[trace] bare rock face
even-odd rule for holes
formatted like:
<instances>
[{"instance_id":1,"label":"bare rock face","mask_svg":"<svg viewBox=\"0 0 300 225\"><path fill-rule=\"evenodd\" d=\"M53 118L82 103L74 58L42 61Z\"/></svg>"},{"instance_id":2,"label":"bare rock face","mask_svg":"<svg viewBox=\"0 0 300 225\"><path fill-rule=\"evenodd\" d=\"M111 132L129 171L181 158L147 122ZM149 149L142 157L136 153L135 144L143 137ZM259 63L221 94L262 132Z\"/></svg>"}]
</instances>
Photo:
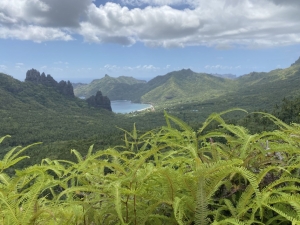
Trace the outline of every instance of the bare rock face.
<instances>
[{"instance_id":1,"label":"bare rock face","mask_svg":"<svg viewBox=\"0 0 300 225\"><path fill-rule=\"evenodd\" d=\"M97 108L102 108L107 110L112 111L110 99L106 96L103 96L101 92L102 91L97 91L96 95L94 95L90 97L87 99L86 100L90 106Z\"/></svg>"},{"instance_id":2,"label":"bare rock face","mask_svg":"<svg viewBox=\"0 0 300 225\"><path fill-rule=\"evenodd\" d=\"M32 70L28 70L26 74L25 82L31 82L36 84L40 84L57 89L57 91L66 96L71 97L75 97L73 89L73 87L70 81L60 81L59 83L53 79L54 78L50 75L48 74L46 77L45 73L40 74L40 72L34 69L30 69Z\"/></svg>"},{"instance_id":3,"label":"bare rock face","mask_svg":"<svg viewBox=\"0 0 300 225\"><path fill-rule=\"evenodd\" d=\"M58 89L60 92L62 94L69 97L74 97L74 94L73 87L70 81L60 81L58 84Z\"/></svg>"},{"instance_id":4,"label":"bare rock face","mask_svg":"<svg viewBox=\"0 0 300 225\"><path fill-rule=\"evenodd\" d=\"M34 69L29 70L27 71L25 81L31 81L29 82L39 83L41 79L41 77L40 72Z\"/></svg>"}]
</instances>

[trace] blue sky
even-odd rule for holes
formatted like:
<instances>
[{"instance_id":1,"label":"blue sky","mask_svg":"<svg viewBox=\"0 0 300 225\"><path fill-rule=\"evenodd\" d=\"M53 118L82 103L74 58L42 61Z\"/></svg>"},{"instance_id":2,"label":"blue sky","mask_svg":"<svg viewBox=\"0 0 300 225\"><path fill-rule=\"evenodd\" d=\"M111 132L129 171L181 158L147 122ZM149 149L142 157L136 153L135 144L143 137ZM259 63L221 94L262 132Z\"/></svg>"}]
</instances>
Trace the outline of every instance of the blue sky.
<instances>
[{"instance_id":1,"label":"blue sky","mask_svg":"<svg viewBox=\"0 0 300 225\"><path fill-rule=\"evenodd\" d=\"M51 75L57 80L69 80L73 82L89 82L94 79L98 79L107 74L114 77L125 75L147 80L159 75L184 68L189 68L196 72L243 75L255 71L268 71L278 68L286 68L300 57L300 1L296 0L188 0L122 0L114 1L68 0L0 0L0 71L23 81L27 70L33 68Z\"/></svg>"}]
</instances>

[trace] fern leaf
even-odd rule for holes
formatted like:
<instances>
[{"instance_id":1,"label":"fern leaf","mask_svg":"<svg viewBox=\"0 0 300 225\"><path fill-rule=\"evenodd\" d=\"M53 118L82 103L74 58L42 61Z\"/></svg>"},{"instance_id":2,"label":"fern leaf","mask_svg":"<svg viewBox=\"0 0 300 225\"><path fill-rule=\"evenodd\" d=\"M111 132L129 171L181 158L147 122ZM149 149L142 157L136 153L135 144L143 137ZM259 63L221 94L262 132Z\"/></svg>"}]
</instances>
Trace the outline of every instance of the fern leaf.
<instances>
[{"instance_id":1,"label":"fern leaf","mask_svg":"<svg viewBox=\"0 0 300 225\"><path fill-rule=\"evenodd\" d=\"M6 135L0 138L0 145L4 139L12 136L8 135Z\"/></svg>"},{"instance_id":2,"label":"fern leaf","mask_svg":"<svg viewBox=\"0 0 300 225\"><path fill-rule=\"evenodd\" d=\"M76 156L77 160L79 163L83 161L83 157L82 156L77 150L73 149L71 149L71 153L72 153Z\"/></svg>"},{"instance_id":3,"label":"fern leaf","mask_svg":"<svg viewBox=\"0 0 300 225\"><path fill-rule=\"evenodd\" d=\"M184 225L183 221L182 220L184 216L184 212L183 208L181 204L181 199L177 197L176 196L174 202L173 207L175 218L178 224L180 225Z\"/></svg>"},{"instance_id":4,"label":"fern leaf","mask_svg":"<svg viewBox=\"0 0 300 225\"><path fill-rule=\"evenodd\" d=\"M88 158L92 155L92 151L93 151L94 144L90 146L88 150L88 152L86 156L86 158Z\"/></svg>"},{"instance_id":5,"label":"fern leaf","mask_svg":"<svg viewBox=\"0 0 300 225\"><path fill-rule=\"evenodd\" d=\"M125 224L123 217L122 210L120 188L120 183L117 183L113 184L113 186L115 190L114 195L115 209L117 213L118 217L122 224Z\"/></svg>"},{"instance_id":6,"label":"fern leaf","mask_svg":"<svg viewBox=\"0 0 300 225\"><path fill-rule=\"evenodd\" d=\"M205 179L202 177L200 177L197 184L197 194L196 205L195 220L195 224L198 225L204 225L208 224L207 216L208 214L208 205L207 198L205 190Z\"/></svg>"},{"instance_id":7,"label":"fern leaf","mask_svg":"<svg viewBox=\"0 0 300 225\"><path fill-rule=\"evenodd\" d=\"M187 124L181 120L171 115L166 112L165 113L165 118L167 118L169 122L169 120L170 120L174 122L176 124L183 130L188 132L189 133L193 133L193 129ZM168 125L169 128L172 127Z\"/></svg>"}]
</instances>

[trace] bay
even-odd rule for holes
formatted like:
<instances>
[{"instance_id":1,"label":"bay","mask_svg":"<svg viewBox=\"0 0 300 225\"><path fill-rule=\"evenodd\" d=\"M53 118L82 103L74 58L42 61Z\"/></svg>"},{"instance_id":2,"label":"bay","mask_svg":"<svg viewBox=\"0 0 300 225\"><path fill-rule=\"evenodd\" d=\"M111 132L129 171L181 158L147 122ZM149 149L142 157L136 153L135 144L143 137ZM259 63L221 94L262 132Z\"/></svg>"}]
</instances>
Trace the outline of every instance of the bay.
<instances>
[{"instance_id":1,"label":"bay","mask_svg":"<svg viewBox=\"0 0 300 225\"><path fill-rule=\"evenodd\" d=\"M151 104L131 103L133 102L126 100L113 100L115 101L111 101L111 103L112 111L116 113L121 113L123 114L132 112L137 111L143 110L149 108L153 107L152 106Z\"/></svg>"}]
</instances>

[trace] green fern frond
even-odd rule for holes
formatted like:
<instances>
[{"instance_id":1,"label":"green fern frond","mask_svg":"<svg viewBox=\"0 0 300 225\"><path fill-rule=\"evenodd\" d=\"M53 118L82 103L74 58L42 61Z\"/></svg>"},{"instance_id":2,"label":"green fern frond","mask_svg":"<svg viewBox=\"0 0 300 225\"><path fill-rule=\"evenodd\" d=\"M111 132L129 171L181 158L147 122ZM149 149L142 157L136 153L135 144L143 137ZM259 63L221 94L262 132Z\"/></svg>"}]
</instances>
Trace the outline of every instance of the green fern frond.
<instances>
[{"instance_id":1,"label":"green fern frond","mask_svg":"<svg viewBox=\"0 0 300 225\"><path fill-rule=\"evenodd\" d=\"M219 113L212 113L205 121L202 126L198 131L198 132L196 133L201 134L204 130L212 121L216 121L220 123L221 124L225 124L225 122L221 117L222 115L235 111L241 111L247 113L249 113L246 110L238 108L234 108L232 109L223 111Z\"/></svg>"},{"instance_id":2,"label":"green fern frond","mask_svg":"<svg viewBox=\"0 0 300 225\"><path fill-rule=\"evenodd\" d=\"M115 209L117 213L119 219L122 225L125 224L123 217L122 208L121 202L122 202L121 198L120 189L120 183L115 183L114 185L113 183L114 193L114 197Z\"/></svg>"},{"instance_id":3,"label":"green fern frond","mask_svg":"<svg viewBox=\"0 0 300 225\"><path fill-rule=\"evenodd\" d=\"M184 131L189 132L187 133L192 133L194 132L192 128L187 124L181 120L176 117L173 116L169 114L165 111L164 114L165 118L169 121L171 120L172 121L177 125ZM172 126L168 125L169 128Z\"/></svg>"},{"instance_id":4,"label":"green fern frond","mask_svg":"<svg viewBox=\"0 0 300 225\"><path fill-rule=\"evenodd\" d=\"M180 225L184 225L183 221L182 220L184 217L184 211L183 207L181 203L182 200L180 198L176 197L175 198L173 206L175 218L178 224Z\"/></svg>"},{"instance_id":5,"label":"green fern frond","mask_svg":"<svg viewBox=\"0 0 300 225\"><path fill-rule=\"evenodd\" d=\"M232 202L228 199L224 199L224 202L227 207L227 208L230 212L232 216L236 218L237 216L237 210L234 206Z\"/></svg>"},{"instance_id":6,"label":"green fern frond","mask_svg":"<svg viewBox=\"0 0 300 225\"><path fill-rule=\"evenodd\" d=\"M6 135L0 138L0 145L4 139L7 138L12 137L10 135Z\"/></svg>"},{"instance_id":7,"label":"green fern frond","mask_svg":"<svg viewBox=\"0 0 300 225\"><path fill-rule=\"evenodd\" d=\"M7 152L3 158L4 159L0 161L0 172L1 172L10 167L14 165L20 161L26 158L30 158L28 156L24 156L18 157L19 155L29 148L35 145L42 144L40 143L35 143L33 144L32 144L22 148L19 146L15 147L8 152ZM5 137L7 137L6 135ZM3 141L3 138L2 139Z\"/></svg>"},{"instance_id":8,"label":"green fern frond","mask_svg":"<svg viewBox=\"0 0 300 225\"><path fill-rule=\"evenodd\" d=\"M235 218L228 218L220 221L215 221L211 224L214 225L228 225L232 224L233 225L245 225L260 224L264 225L265 224L257 221L250 220L246 221L241 221Z\"/></svg>"},{"instance_id":9,"label":"green fern frond","mask_svg":"<svg viewBox=\"0 0 300 225\"><path fill-rule=\"evenodd\" d=\"M264 204L264 206L279 214L281 216L287 220L293 223L294 224L300 224L300 221L297 217L297 219L289 215L289 212L286 212L285 210L285 212L277 208L267 204Z\"/></svg>"},{"instance_id":10,"label":"green fern frond","mask_svg":"<svg viewBox=\"0 0 300 225\"><path fill-rule=\"evenodd\" d=\"M73 149L71 149L71 153L75 155L78 162L81 163L83 161L83 157L82 156L77 150Z\"/></svg>"}]
</instances>

